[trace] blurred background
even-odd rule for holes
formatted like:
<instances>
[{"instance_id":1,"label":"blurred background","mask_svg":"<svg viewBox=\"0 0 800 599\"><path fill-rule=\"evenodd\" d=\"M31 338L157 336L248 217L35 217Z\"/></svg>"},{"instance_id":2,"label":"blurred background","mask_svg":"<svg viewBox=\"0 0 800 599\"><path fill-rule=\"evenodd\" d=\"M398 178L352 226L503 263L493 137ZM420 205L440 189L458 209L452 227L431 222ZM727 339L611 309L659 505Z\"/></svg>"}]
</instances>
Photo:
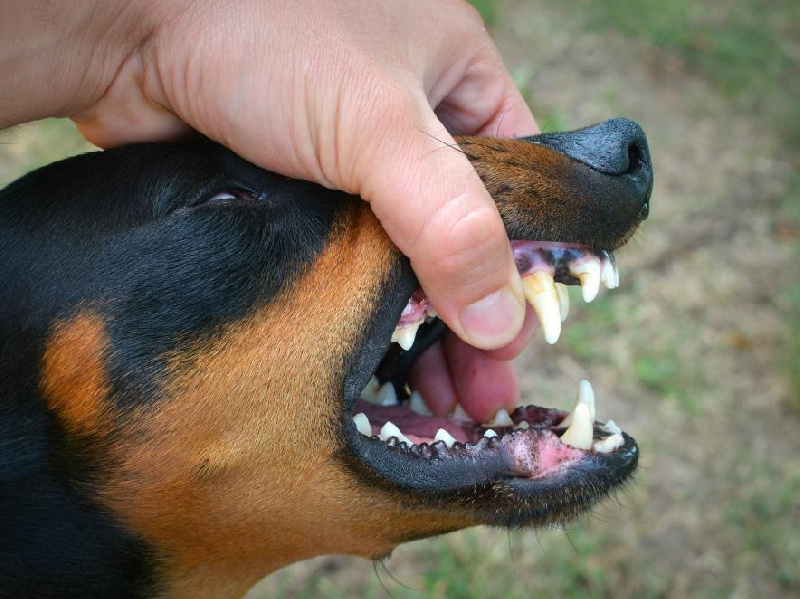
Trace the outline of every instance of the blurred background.
<instances>
[{"instance_id":1,"label":"blurred background","mask_svg":"<svg viewBox=\"0 0 800 599\"><path fill-rule=\"evenodd\" d=\"M251 592L250 597L408 598L565 597L800 597L800 3L795 0L734 0L702 3L685 0L475 0L544 130L573 129L619 115L637 120L647 132L657 175L650 217L630 246L616 254L622 271L622 286L586 307L575 293L561 341L553 348L537 340L519 360L526 401L569 408L580 378L590 378L597 392L599 419L612 418L639 441L642 460L637 478L622 494L580 521L563 528L535 531L473 530L403 545L383 564L334 555L300 563L275 574ZM17 128L0 136L0 186L44 163L88 149L69 122L52 120Z\"/></svg>"}]
</instances>

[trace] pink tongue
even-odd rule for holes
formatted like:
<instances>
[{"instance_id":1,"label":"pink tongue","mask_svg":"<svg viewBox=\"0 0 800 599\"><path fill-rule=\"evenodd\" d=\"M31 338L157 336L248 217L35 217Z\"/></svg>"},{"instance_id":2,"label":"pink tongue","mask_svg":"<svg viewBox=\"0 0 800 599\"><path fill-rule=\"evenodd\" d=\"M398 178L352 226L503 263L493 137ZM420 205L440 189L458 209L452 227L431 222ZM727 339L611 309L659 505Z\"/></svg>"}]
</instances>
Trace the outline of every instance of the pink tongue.
<instances>
[{"instance_id":1,"label":"pink tongue","mask_svg":"<svg viewBox=\"0 0 800 599\"><path fill-rule=\"evenodd\" d=\"M530 339L536 320L530 309L526 314L525 326L516 340L506 348L492 352L485 352L468 345L450 332L446 333L442 340L430 348L419 357L409 375L409 388L419 390L436 416L444 416L459 403L470 417L477 422L485 422L491 420L497 410L502 407L511 412L517 404L520 392L517 377L513 363L509 360L519 354Z\"/></svg>"}]
</instances>

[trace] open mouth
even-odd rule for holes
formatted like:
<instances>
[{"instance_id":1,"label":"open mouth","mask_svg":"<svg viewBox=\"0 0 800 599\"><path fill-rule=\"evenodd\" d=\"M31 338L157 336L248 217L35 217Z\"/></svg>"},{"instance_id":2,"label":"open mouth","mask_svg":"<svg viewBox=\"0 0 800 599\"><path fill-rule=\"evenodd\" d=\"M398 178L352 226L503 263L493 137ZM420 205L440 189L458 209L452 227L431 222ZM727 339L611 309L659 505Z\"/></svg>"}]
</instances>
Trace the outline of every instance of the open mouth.
<instances>
[{"instance_id":1,"label":"open mouth","mask_svg":"<svg viewBox=\"0 0 800 599\"><path fill-rule=\"evenodd\" d=\"M458 490L502 482L523 495L585 485L592 486L594 496L600 496L626 478L636 467L638 452L635 441L610 420L603 423L596 421L595 396L589 381L580 381L572 411L529 405L510 410L486 397L481 412L494 414L490 419L476 419L475 411L458 404L446 414L435 413L436 401L429 402L419 391L409 386L408 375L416 360L448 331L421 289L416 291L409 299L392 334L389 348L355 401L348 401L346 434L351 447L362 462L392 482L418 490L435 491ZM574 244L522 241L511 241L515 262L521 275L526 298L541 321L543 335L548 344L557 342L570 307L566 285L580 285L584 302L595 300L602 286L611 290L619 286L619 272L611 252Z\"/></svg>"}]
</instances>

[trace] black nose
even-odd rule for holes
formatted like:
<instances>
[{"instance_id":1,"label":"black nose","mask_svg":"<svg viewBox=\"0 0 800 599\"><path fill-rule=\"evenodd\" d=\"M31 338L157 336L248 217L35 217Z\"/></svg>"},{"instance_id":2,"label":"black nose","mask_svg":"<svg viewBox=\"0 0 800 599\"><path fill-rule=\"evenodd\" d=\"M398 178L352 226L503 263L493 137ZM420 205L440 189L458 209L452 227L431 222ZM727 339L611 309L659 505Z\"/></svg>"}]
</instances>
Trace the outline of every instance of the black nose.
<instances>
[{"instance_id":1,"label":"black nose","mask_svg":"<svg viewBox=\"0 0 800 599\"><path fill-rule=\"evenodd\" d=\"M623 118L616 118L572 132L543 134L533 137L532 141L546 145L557 151L561 152L597 171L607 175L621 178L634 196L642 201L642 217L646 217L649 211L649 205L653 182L653 171L646 137L641 127L633 121Z\"/></svg>"}]
</instances>

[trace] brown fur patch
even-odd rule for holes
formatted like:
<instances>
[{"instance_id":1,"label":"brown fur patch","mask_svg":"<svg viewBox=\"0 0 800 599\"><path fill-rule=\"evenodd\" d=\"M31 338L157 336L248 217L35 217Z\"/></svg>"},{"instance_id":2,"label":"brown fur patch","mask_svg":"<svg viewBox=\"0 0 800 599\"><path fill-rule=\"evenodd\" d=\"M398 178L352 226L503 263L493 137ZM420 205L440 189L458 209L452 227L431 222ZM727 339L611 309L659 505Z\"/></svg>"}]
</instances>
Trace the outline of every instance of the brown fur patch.
<instances>
[{"instance_id":1,"label":"brown fur patch","mask_svg":"<svg viewBox=\"0 0 800 599\"><path fill-rule=\"evenodd\" d=\"M48 406L73 433L85 436L107 433L109 421L106 400L108 392L107 377L104 361L104 354L108 344L102 319L95 312L87 311L68 321L56 323L46 345L42 360L41 388Z\"/></svg>"},{"instance_id":2,"label":"brown fur patch","mask_svg":"<svg viewBox=\"0 0 800 599\"><path fill-rule=\"evenodd\" d=\"M357 202L335 229L330 243L311 268L284 293L229 329L215 343L177 355L162 397L121 424L113 455L121 466L102 490L105 504L165 555L169 595L222 597L240 594L268 572L298 560L325 553L351 553L373 557L384 554L409 536L451 530L469 523L453 516L404 512L391 495L372 489L363 489L333 456L338 451L341 386L346 362L364 333L362 327L376 304L376 294L397 253L366 204Z\"/></svg>"}]
</instances>

